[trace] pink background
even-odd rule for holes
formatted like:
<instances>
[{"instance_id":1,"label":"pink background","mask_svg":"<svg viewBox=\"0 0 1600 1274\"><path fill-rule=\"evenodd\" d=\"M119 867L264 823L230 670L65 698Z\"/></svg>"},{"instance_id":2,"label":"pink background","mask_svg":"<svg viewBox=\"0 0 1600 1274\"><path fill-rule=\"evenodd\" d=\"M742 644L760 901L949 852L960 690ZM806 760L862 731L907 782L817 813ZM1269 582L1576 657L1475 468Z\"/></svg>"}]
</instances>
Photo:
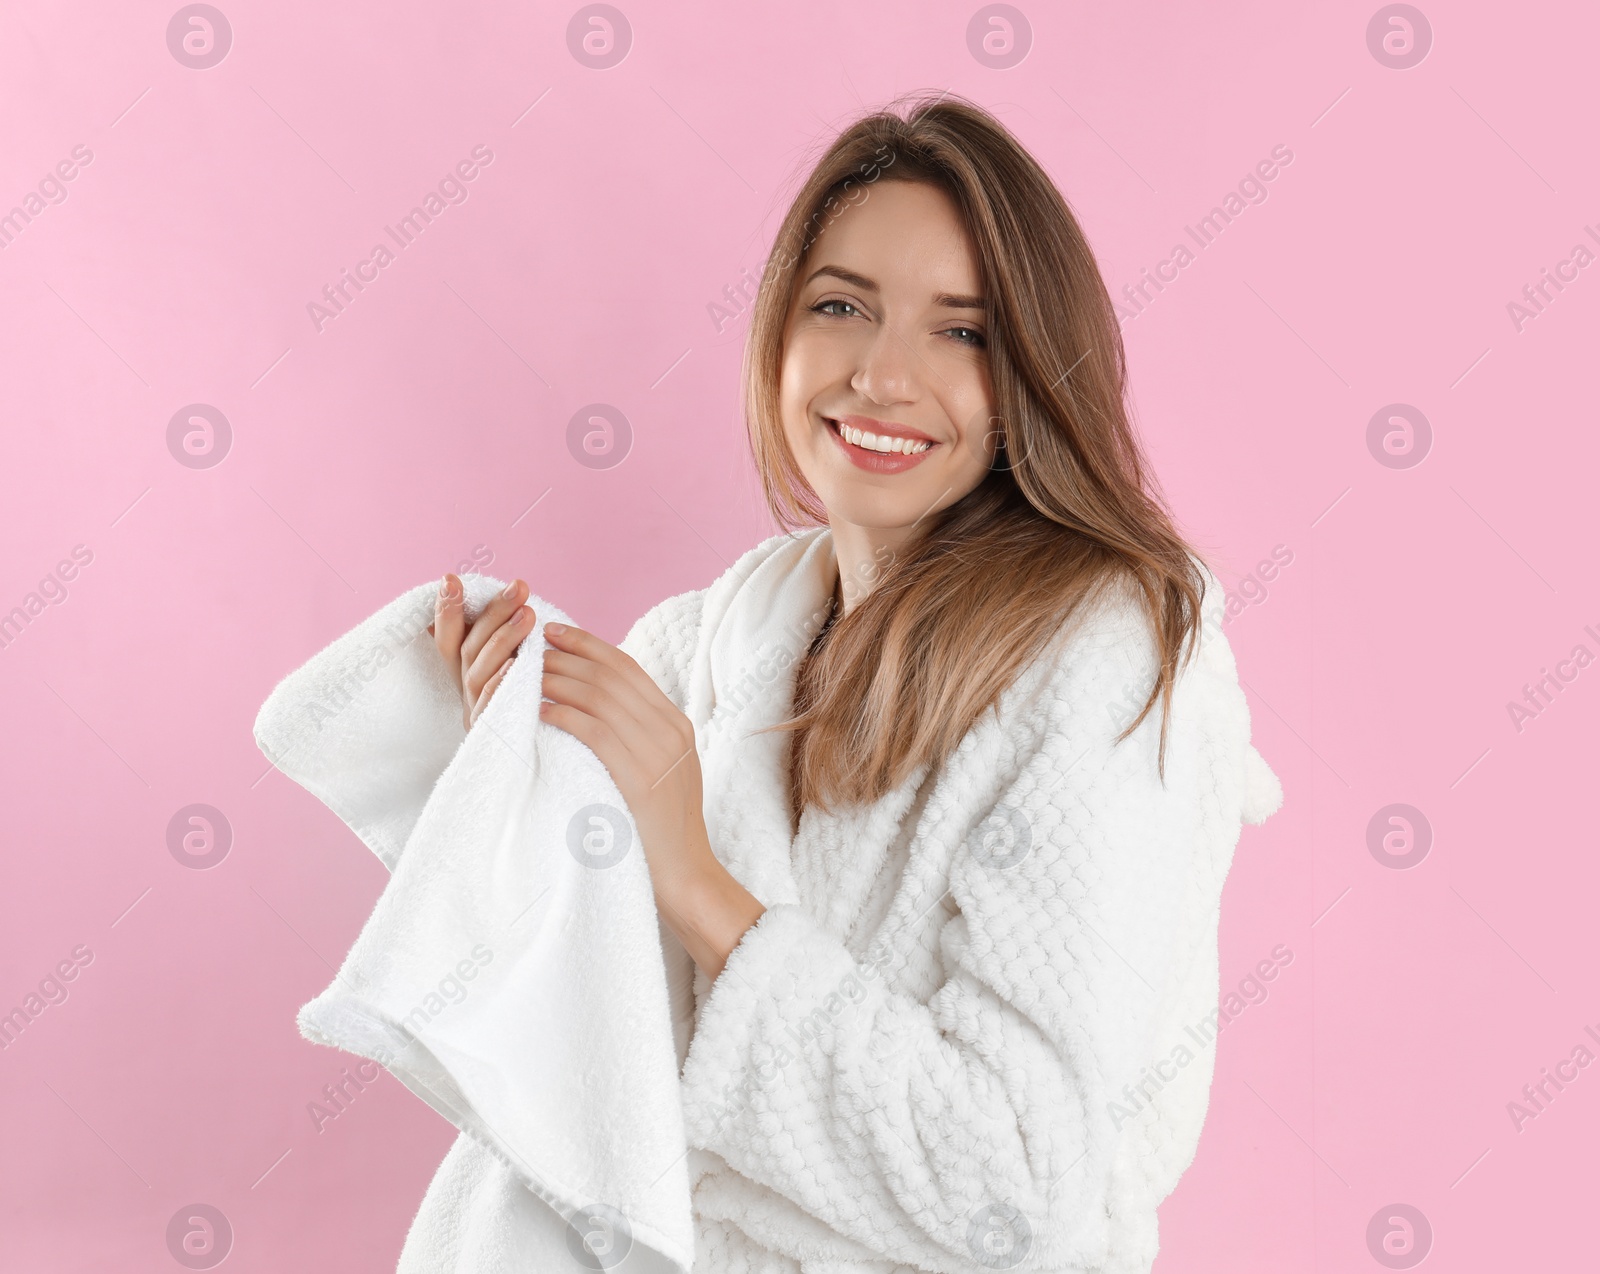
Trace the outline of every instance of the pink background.
<instances>
[{"instance_id":1,"label":"pink background","mask_svg":"<svg viewBox=\"0 0 1600 1274\"><path fill-rule=\"evenodd\" d=\"M1176 513L1227 584L1258 596L1227 628L1250 696L1258 745L1285 783L1285 809L1243 836L1223 907L1222 981L1231 988L1280 943L1294 960L1223 1034L1211 1109L1196 1163L1162 1211L1161 1271L1377 1271L1367 1225L1405 1203L1431 1223L1430 1268L1485 1271L1590 1261L1600 1067L1587 1070L1519 1132L1506 1106L1600 1026L1594 938L1593 734L1600 668L1584 670L1519 731L1506 705L1581 644L1600 655L1594 540L1594 359L1600 268L1588 267L1518 332L1506 306L1599 226L1593 6L1428 4L1432 47L1417 66L1386 67L1366 43L1376 4L1025 5L1032 45L1014 67L984 66L967 45L975 4L804 5L627 3L632 45L619 65L596 70L568 51L569 8L225 3L233 40L221 63L196 70L168 51L170 6L23 3L0 15L0 210L17 205L80 144L93 155L0 253L2 612L22 604L79 544L93 559L0 652L6 809L0 1009L10 1009L80 945L93 959L0 1056L0 1269L168 1271L167 1220L195 1202L221 1209L235 1230L227 1269L388 1270L452 1129L386 1075L318 1132L306 1108L352 1059L301 1040L293 1014L326 985L384 883L384 868L329 812L266 765L249 735L254 712L280 676L405 588L472 559L533 584L612 641L654 600L707 582L769 530L742 436L736 391L744 318L717 327L707 309L760 260L805 155L860 108L913 88L949 88L994 108L1056 177L1084 222L1114 293L1152 267L1276 145L1294 153L1267 191L1125 324L1138 418ZM454 204L319 333L306 307L480 144L494 154ZM220 865L196 871L168 852L168 820L192 802L222 810L234 840ZM634 435L621 464L585 468L567 448L567 420L595 401L618 408ZM167 447L168 420L193 402L219 409L233 434L221 464L188 468ZM1368 822L1394 802L1421 810L1433 840L1421 864L1400 870L1369 850ZM1394 469L1368 449L1368 420L1393 402L1420 410L1433 437Z\"/></svg>"}]
</instances>

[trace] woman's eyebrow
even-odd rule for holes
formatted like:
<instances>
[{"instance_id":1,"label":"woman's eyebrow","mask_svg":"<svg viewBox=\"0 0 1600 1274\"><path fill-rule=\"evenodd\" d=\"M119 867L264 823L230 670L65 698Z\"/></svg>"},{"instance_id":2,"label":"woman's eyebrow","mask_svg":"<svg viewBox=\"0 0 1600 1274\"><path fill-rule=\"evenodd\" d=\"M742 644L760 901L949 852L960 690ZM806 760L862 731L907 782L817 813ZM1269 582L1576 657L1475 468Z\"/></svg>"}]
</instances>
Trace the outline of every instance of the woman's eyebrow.
<instances>
[{"instance_id":1,"label":"woman's eyebrow","mask_svg":"<svg viewBox=\"0 0 1600 1274\"><path fill-rule=\"evenodd\" d=\"M825 265L812 272L803 282L807 284L822 276L834 277L863 291L876 294L880 291L879 285L869 278L839 266ZM934 297L934 304L939 307L953 309L986 310L986 305L981 297L943 293Z\"/></svg>"},{"instance_id":2,"label":"woman's eyebrow","mask_svg":"<svg viewBox=\"0 0 1600 1274\"><path fill-rule=\"evenodd\" d=\"M805 285L824 275L837 278L864 291L876 293L880 290L877 283L866 277L838 266L823 265L806 278Z\"/></svg>"}]
</instances>

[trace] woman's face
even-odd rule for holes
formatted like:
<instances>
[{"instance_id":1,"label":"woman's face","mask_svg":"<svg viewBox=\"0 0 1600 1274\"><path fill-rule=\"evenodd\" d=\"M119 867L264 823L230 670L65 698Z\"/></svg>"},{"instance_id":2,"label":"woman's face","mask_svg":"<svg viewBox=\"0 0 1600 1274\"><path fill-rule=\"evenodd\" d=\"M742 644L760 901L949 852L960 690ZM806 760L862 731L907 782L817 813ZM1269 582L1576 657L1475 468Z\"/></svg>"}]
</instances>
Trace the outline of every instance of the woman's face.
<instances>
[{"instance_id":1,"label":"woman's face","mask_svg":"<svg viewBox=\"0 0 1600 1274\"><path fill-rule=\"evenodd\" d=\"M994 459L996 431L978 263L955 204L941 189L922 183L885 179L824 227L804 261L786 325L780 387L783 428L793 456L838 530L840 522L880 532L908 531L926 516L959 500L984 480Z\"/></svg>"}]
</instances>

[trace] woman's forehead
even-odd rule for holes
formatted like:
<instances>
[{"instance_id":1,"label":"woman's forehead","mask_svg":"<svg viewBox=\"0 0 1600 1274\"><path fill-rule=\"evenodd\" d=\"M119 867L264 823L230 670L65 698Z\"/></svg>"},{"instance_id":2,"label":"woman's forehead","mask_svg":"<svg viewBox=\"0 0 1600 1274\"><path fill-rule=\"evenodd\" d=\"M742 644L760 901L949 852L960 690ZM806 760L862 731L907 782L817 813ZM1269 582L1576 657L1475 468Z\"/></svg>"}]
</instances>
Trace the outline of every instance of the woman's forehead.
<instances>
[{"instance_id":1,"label":"woman's forehead","mask_svg":"<svg viewBox=\"0 0 1600 1274\"><path fill-rule=\"evenodd\" d=\"M976 253L955 203L944 191L924 183L886 182L870 189L860 202L846 207L819 235L800 272L803 284L815 282L819 286L846 284L868 292L918 294L928 300L974 298L980 294L980 272Z\"/></svg>"}]
</instances>

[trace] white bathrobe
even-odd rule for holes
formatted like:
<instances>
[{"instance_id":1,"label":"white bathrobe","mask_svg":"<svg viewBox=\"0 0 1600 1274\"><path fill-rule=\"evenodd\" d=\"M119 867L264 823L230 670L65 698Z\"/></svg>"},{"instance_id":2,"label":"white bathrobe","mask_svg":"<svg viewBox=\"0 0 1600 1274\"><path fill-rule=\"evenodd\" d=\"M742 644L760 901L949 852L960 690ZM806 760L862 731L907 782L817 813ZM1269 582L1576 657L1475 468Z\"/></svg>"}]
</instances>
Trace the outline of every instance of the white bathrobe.
<instances>
[{"instance_id":1,"label":"white bathrobe","mask_svg":"<svg viewBox=\"0 0 1600 1274\"><path fill-rule=\"evenodd\" d=\"M1157 1208L1193 1158L1207 1106L1217 1025L1219 899L1241 829L1278 809L1282 789L1251 743L1249 714L1222 625L1222 587L1208 575L1201 651L1175 687L1163 782L1156 773L1160 709L1113 747L1152 685L1157 659L1144 617L1128 594L1109 598L1066 630L978 722L936 774L924 768L870 807L828 814L811 807L793 827L785 790L787 734L751 734L790 713L795 665L824 620L837 573L826 529L764 541L708 588L664 600L636 623L622 644L696 726L710 842L720 861L767 909L736 947L714 986L663 929L678 1045L695 1222L695 1274L888 1274L1002 1269L1063 1274L1147 1272L1157 1252ZM439 1169L408 1237L400 1271L470 1270L472 1250L504 1250L521 1188L503 1165L463 1135Z\"/></svg>"}]
</instances>

